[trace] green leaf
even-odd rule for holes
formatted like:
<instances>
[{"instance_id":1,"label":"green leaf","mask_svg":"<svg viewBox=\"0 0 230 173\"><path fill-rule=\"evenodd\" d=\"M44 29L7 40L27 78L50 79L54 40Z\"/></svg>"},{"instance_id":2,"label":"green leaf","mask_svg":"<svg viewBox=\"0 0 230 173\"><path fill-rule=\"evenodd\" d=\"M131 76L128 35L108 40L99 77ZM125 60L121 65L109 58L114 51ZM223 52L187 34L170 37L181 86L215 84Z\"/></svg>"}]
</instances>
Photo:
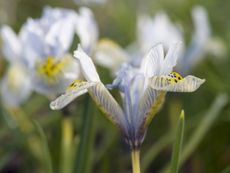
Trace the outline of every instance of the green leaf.
<instances>
[{"instance_id":1,"label":"green leaf","mask_svg":"<svg viewBox=\"0 0 230 173\"><path fill-rule=\"evenodd\" d=\"M180 155L182 146L184 131L184 112L183 109L180 115L179 121L177 129L176 138L173 149L173 153L171 163L171 173L178 173L179 167Z\"/></svg>"}]
</instances>

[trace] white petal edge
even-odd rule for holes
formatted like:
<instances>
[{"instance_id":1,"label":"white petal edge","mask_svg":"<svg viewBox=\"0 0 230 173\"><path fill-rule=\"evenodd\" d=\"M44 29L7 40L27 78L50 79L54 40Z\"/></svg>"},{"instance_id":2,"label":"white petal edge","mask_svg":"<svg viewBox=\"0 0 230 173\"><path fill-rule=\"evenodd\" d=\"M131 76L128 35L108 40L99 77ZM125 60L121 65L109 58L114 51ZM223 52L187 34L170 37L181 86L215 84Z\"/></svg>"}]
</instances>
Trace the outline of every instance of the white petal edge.
<instances>
[{"instance_id":1,"label":"white petal edge","mask_svg":"<svg viewBox=\"0 0 230 173\"><path fill-rule=\"evenodd\" d=\"M85 82L85 84L81 86L70 90L58 97L58 98L50 103L50 108L53 110L57 110L61 109L67 105L71 102L76 98L88 92L88 88L92 87L93 86L97 84L93 82Z\"/></svg>"},{"instance_id":2,"label":"white petal edge","mask_svg":"<svg viewBox=\"0 0 230 173\"><path fill-rule=\"evenodd\" d=\"M168 77L164 75L160 76L155 76L150 79L150 83L149 83L152 88L156 90L166 91L171 92L193 92L199 88L205 81L205 79L201 79L191 75L187 76L181 80L180 80L176 83L172 83L165 79Z\"/></svg>"}]
</instances>

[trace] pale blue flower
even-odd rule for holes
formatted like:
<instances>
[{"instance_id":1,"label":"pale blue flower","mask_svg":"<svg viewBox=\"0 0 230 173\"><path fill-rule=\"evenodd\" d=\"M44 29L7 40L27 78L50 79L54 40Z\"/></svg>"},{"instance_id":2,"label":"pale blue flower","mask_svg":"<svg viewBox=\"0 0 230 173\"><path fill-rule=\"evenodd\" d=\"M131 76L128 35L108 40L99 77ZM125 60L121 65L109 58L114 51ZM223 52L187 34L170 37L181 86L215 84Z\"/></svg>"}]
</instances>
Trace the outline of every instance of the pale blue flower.
<instances>
[{"instance_id":1,"label":"pale blue flower","mask_svg":"<svg viewBox=\"0 0 230 173\"><path fill-rule=\"evenodd\" d=\"M85 79L84 81L75 80L68 88L65 94L62 95L50 104L52 109L61 109L77 97L87 92L91 95L98 105L111 121L121 129L127 142L131 148L138 148L141 144L144 138L148 126L152 119L163 103L166 92L192 92L199 88L199 87L205 80L192 76L187 76L184 78L177 73L172 71L177 62L179 49L179 43L171 45L165 57L164 54L163 44L155 45L144 57L141 62L139 67L134 67L128 63L124 64L110 88L116 87L120 90L122 98L122 109L102 83L91 59L80 47L74 52L74 57L78 59Z\"/></svg>"}]
</instances>

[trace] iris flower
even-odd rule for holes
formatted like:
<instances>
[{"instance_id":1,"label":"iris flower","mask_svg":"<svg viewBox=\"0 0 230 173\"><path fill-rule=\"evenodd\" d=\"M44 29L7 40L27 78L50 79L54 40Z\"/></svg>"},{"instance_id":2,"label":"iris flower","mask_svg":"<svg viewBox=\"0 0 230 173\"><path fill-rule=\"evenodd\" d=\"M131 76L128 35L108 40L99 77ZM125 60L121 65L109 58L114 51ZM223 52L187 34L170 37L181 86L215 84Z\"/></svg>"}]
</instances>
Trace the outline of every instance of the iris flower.
<instances>
[{"instance_id":1,"label":"iris flower","mask_svg":"<svg viewBox=\"0 0 230 173\"><path fill-rule=\"evenodd\" d=\"M132 151L138 151L143 141L147 129L152 119L159 109L164 101L165 96L167 92L192 92L198 89L205 80L190 75L183 78L182 76L175 72L172 72L178 58L179 43L171 45L165 57L164 54L163 44L159 44L152 48L144 57L139 67L133 67L129 64L124 64L110 88L116 87L120 90L123 102L121 107L106 88L102 82L90 57L84 52L79 45L78 48L74 53L74 57L79 61L81 69L85 79L84 81L76 80L67 88L66 92L50 104L50 107L55 110L63 108L77 97L88 92L98 105L101 110L106 114L108 119L112 121L115 125L121 129L125 139Z\"/></svg>"},{"instance_id":2,"label":"iris flower","mask_svg":"<svg viewBox=\"0 0 230 173\"><path fill-rule=\"evenodd\" d=\"M160 42L164 44L164 48L168 49L168 48L171 43L183 40L183 33L178 26L171 22L167 14L163 12L158 12L154 18L147 15L143 15L139 16L138 20L137 29L137 34L138 44L142 52L144 52L150 48L151 46L156 44ZM191 37L191 41L188 46L189 47L184 48L183 46L179 55L181 59L177 66L178 71L183 73L187 73L193 67L203 58L205 53L207 53L208 48L208 44L211 40L211 31L209 23L208 16L206 9L200 6L195 6L192 10L192 17L194 29L193 33Z\"/></svg>"},{"instance_id":3,"label":"iris flower","mask_svg":"<svg viewBox=\"0 0 230 173\"><path fill-rule=\"evenodd\" d=\"M63 92L68 85L73 79L77 78L80 76L78 63L74 61L70 54L68 52L73 41L74 35L76 33L77 21L77 13L71 10L66 9L46 7L43 12L42 17L37 19L28 19L26 23L22 27L23 32L21 35L22 39L23 53L23 60L29 72L30 76L33 81L33 89L41 94L43 94L50 98L51 98Z\"/></svg>"}]
</instances>

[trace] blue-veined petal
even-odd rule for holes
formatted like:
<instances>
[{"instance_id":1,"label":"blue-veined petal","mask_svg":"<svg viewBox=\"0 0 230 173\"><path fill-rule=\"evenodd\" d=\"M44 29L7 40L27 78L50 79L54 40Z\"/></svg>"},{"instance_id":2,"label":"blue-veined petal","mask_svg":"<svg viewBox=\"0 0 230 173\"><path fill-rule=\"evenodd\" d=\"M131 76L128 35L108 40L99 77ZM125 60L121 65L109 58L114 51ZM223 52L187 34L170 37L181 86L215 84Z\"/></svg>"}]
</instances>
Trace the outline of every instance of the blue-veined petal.
<instances>
[{"instance_id":1,"label":"blue-veined petal","mask_svg":"<svg viewBox=\"0 0 230 173\"><path fill-rule=\"evenodd\" d=\"M127 126L124 126L125 120L124 114L121 108L114 98L113 97L101 82L100 82L95 85L89 89L89 93L95 101L101 110L106 114L108 119L115 124L124 130L124 128Z\"/></svg>"},{"instance_id":2,"label":"blue-veined petal","mask_svg":"<svg viewBox=\"0 0 230 173\"><path fill-rule=\"evenodd\" d=\"M162 106L163 102L164 103L166 92L164 91L159 91L155 90L150 87L148 87L145 91L144 95L143 96L140 100L139 109L138 115L140 119L139 124L140 131L145 129L150 123L153 118Z\"/></svg>"},{"instance_id":3,"label":"blue-veined petal","mask_svg":"<svg viewBox=\"0 0 230 173\"><path fill-rule=\"evenodd\" d=\"M150 49L150 50L147 54L143 59L141 64L140 71L148 78L153 76L156 75L160 74L162 63L163 65L164 57L164 52L163 45L161 44L157 44L157 45Z\"/></svg>"}]
</instances>

